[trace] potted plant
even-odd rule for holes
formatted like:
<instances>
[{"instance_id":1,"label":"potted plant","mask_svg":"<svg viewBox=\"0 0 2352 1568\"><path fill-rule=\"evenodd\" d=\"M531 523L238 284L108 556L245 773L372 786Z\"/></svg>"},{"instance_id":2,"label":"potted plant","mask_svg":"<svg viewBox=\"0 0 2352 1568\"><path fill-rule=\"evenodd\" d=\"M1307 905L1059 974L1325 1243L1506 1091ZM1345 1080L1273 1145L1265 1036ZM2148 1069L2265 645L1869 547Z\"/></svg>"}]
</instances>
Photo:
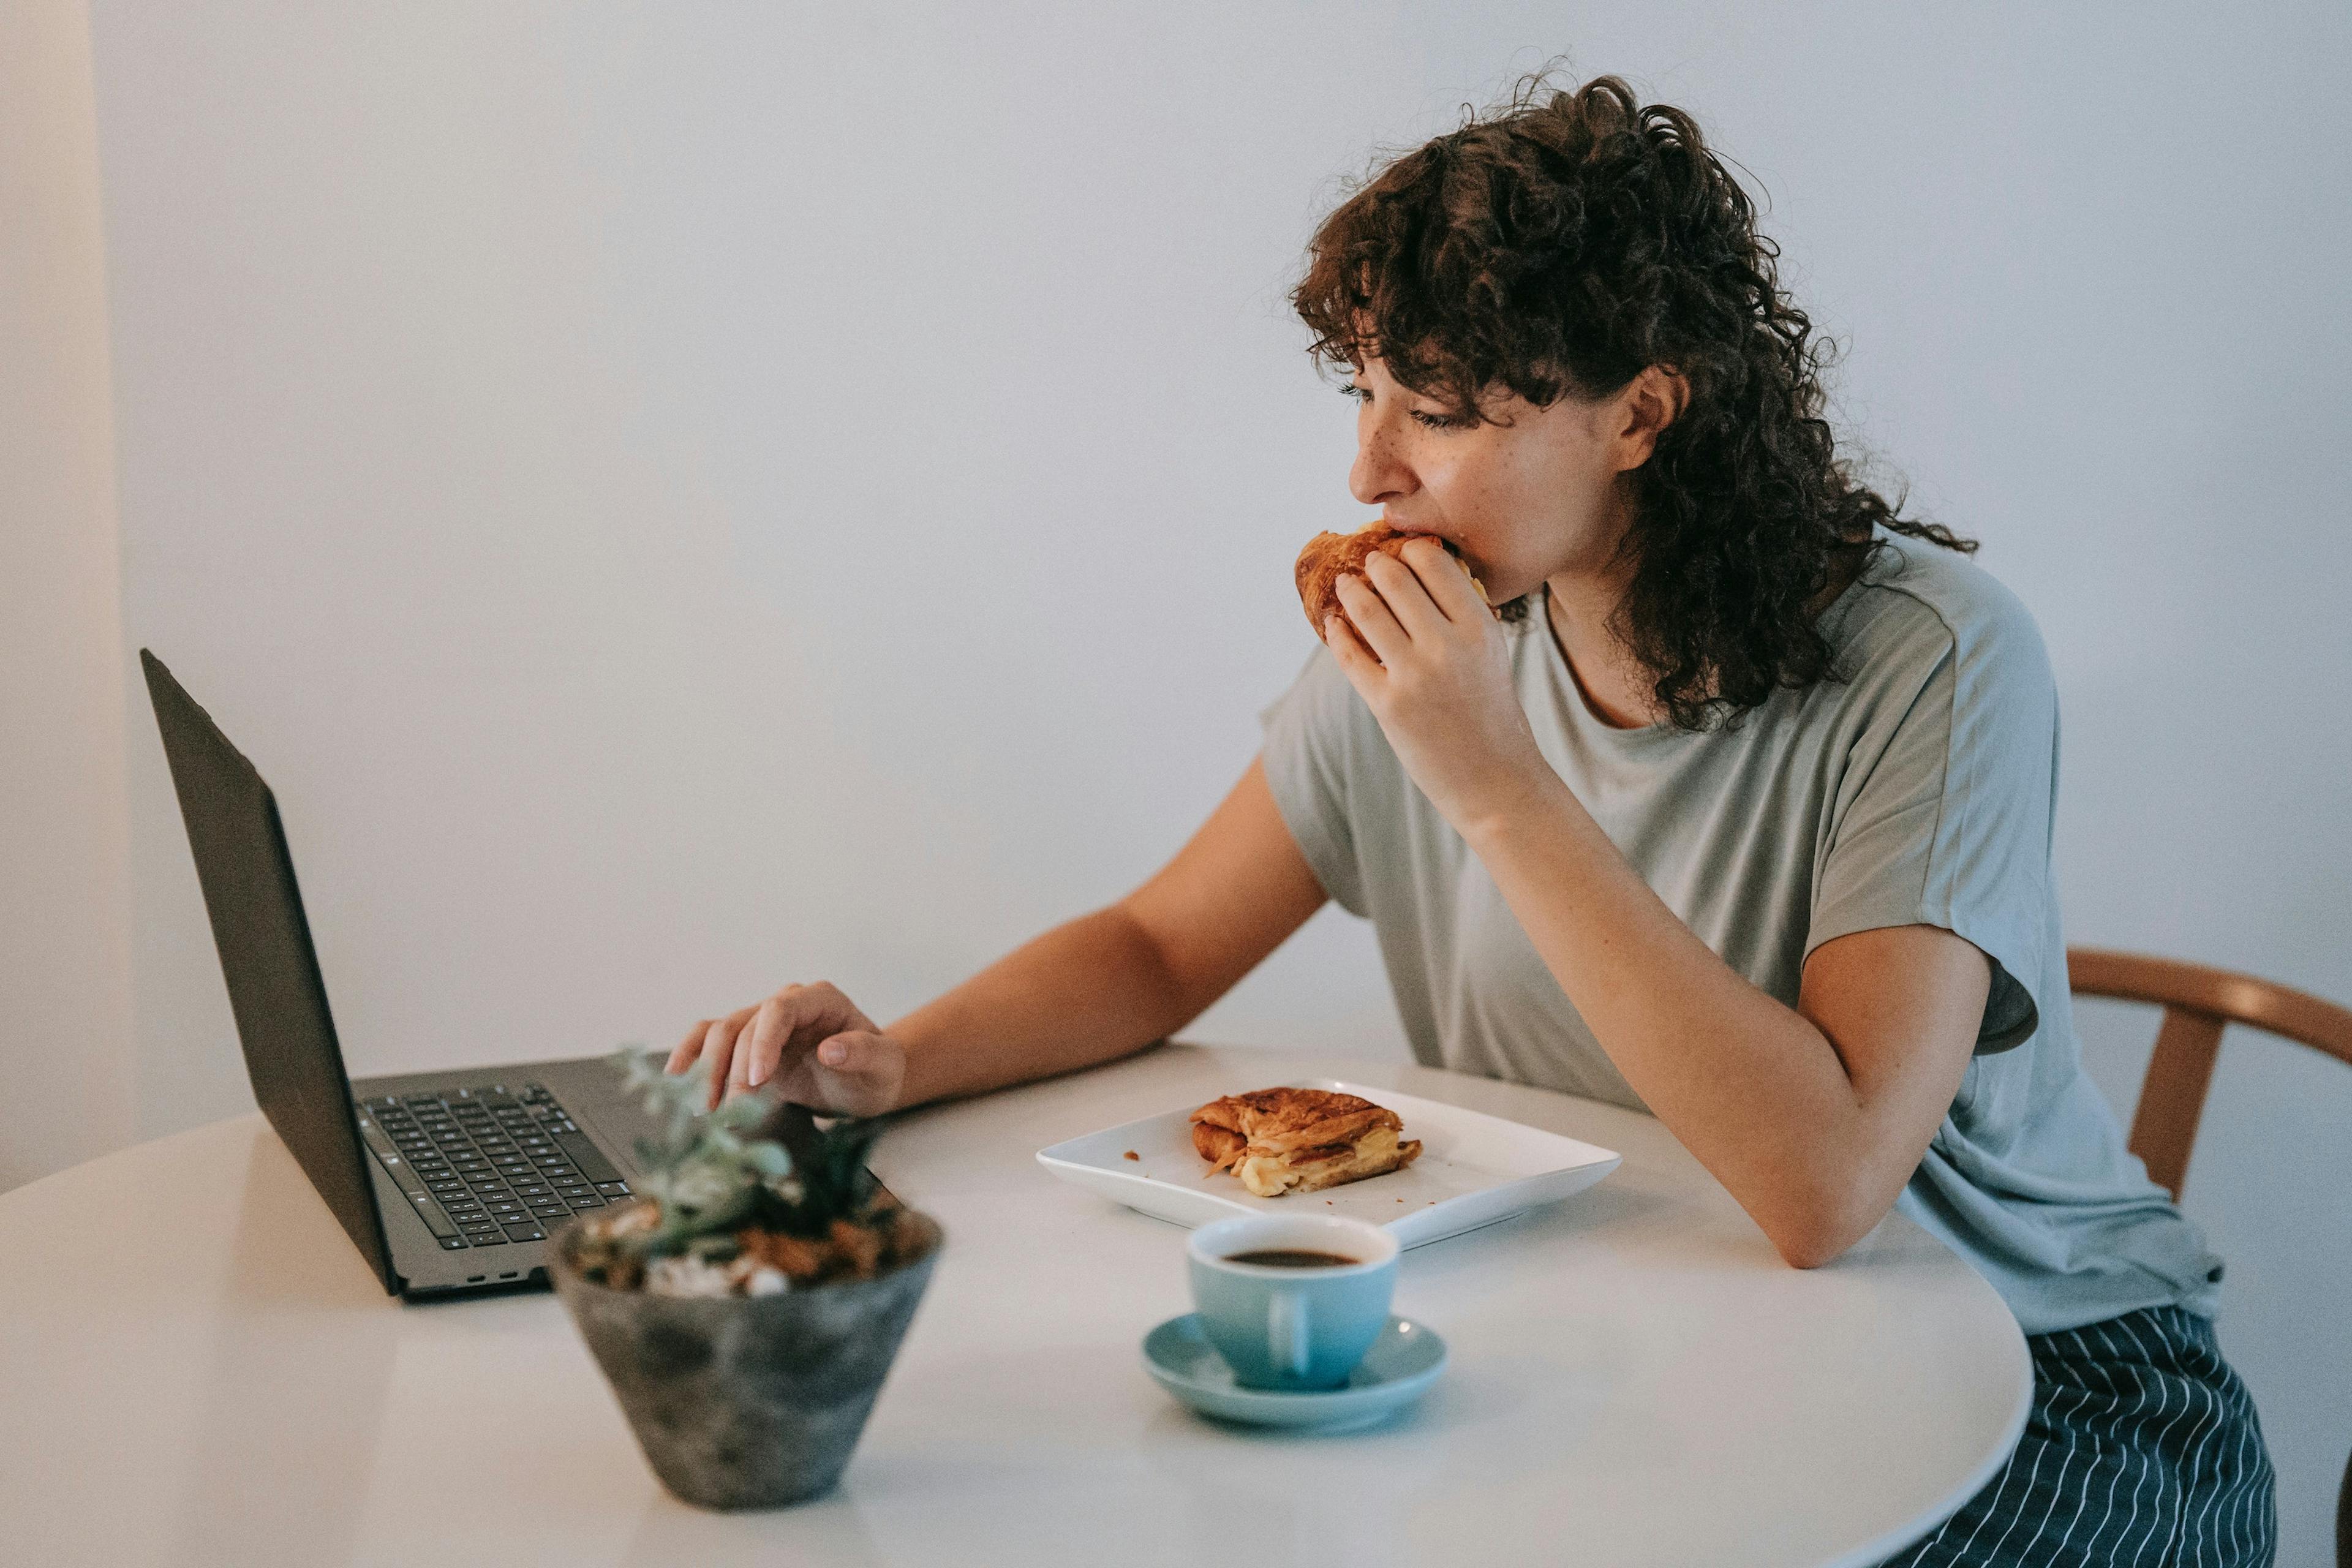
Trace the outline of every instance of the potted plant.
<instances>
[{"instance_id":1,"label":"potted plant","mask_svg":"<svg viewBox=\"0 0 2352 1568\"><path fill-rule=\"evenodd\" d=\"M671 1077L648 1049L623 1047L616 1061L667 1129L666 1139L637 1143L648 1173L637 1201L574 1218L553 1239L556 1287L613 1389L655 1474L680 1500L709 1509L772 1508L826 1491L844 1469L930 1276L943 1237L936 1222L898 1204L864 1169L883 1119L843 1119L803 1142L798 1162L776 1139L759 1135L781 1109L761 1096L738 1096L707 1114L708 1067Z\"/></svg>"}]
</instances>

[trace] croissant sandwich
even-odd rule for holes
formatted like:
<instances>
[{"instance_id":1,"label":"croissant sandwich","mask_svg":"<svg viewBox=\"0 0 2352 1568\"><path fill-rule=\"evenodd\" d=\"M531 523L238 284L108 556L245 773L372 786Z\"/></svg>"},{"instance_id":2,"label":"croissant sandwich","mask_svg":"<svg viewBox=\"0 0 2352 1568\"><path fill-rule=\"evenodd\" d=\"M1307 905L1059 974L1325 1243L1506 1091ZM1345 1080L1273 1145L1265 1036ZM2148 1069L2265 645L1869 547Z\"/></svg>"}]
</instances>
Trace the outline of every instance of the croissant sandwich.
<instances>
[{"instance_id":1,"label":"croissant sandwich","mask_svg":"<svg viewBox=\"0 0 2352 1568\"><path fill-rule=\"evenodd\" d=\"M1274 1088L1220 1099L1198 1108L1190 1117L1195 1148L1214 1170L1231 1169L1247 1191L1262 1197L1317 1190L1389 1173L1410 1163L1423 1150L1420 1141L1401 1142L1402 1121L1395 1112L1351 1094L1292 1088Z\"/></svg>"},{"instance_id":2,"label":"croissant sandwich","mask_svg":"<svg viewBox=\"0 0 2352 1568\"><path fill-rule=\"evenodd\" d=\"M1367 557L1375 551L1400 557L1404 543L1412 538L1435 536L1398 530L1384 522L1376 522L1348 533L1320 532L1311 539L1299 554L1295 568L1296 581L1304 609L1318 637L1321 638L1326 617L1335 612L1346 617L1335 588L1339 576L1350 572L1360 573ZM1453 543L1439 537L1439 542L1447 550L1484 599L1486 591Z\"/></svg>"}]
</instances>

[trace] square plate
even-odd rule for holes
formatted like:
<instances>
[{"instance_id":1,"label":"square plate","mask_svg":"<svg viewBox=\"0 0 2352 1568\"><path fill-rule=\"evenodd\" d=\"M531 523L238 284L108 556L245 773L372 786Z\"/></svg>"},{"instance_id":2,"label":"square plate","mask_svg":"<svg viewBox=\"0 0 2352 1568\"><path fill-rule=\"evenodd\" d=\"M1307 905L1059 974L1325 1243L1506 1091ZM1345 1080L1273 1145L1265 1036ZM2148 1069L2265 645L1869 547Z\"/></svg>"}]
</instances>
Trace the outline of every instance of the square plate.
<instances>
[{"instance_id":1,"label":"square plate","mask_svg":"<svg viewBox=\"0 0 2352 1568\"><path fill-rule=\"evenodd\" d=\"M1292 1213L1315 1208L1386 1226L1407 1249L1504 1219L1530 1207L1568 1196L1600 1181L1622 1162L1617 1152L1510 1121L1392 1090L1331 1079L1311 1079L1286 1086L1353 1094L1395 1111L1403 1122L1402 1137L1423 1141L1423 1153L1402 1170L1316 1192L1265 1199L1249 1193L1230 1171L1211 1172L1192 1145L1189 1118L1195 1104L1075 1138L1039 1151L1036 1158L1050 1173L1145 1213L1190 1227L1241 1213Z\"/></svg>"}]
</instances>

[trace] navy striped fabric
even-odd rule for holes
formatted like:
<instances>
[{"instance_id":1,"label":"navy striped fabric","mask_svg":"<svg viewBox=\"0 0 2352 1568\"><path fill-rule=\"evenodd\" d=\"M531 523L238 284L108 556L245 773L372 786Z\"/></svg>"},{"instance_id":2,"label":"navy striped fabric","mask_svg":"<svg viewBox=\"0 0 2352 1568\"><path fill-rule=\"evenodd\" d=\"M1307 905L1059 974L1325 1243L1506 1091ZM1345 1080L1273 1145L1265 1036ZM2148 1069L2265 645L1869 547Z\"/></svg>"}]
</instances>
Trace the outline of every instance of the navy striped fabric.
<instances>
[{"instance_id":1,"label":"navy striped fabric","mask_svg":"<svg viewBox=\"0 0 2352 1568\"><path fill-rule=\"evenodd\" d=\"M2036 1390L2025 1430L2005 1470L1927 1539L1889 1560L1884 1568L2119 1568L2123 1565L2268 1565L2275 1557L2276 1519L2272 1468L2251 1396L2219 1352L2210 1321L2176 1306L2145 1310L2075 1330L2029 1337Z\"/></svg>"}]
</instances>

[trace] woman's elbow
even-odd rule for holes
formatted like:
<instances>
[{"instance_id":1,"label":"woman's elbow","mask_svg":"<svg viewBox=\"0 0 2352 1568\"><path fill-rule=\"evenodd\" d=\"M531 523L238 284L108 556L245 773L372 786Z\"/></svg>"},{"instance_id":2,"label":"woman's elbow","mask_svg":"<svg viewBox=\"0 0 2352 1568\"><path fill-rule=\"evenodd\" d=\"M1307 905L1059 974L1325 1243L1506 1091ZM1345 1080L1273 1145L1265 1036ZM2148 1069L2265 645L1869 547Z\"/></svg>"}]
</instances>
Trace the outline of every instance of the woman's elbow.
<instances>
[{"instance_id":1,"label":"woman's elbow","mask_svg":"<svg viewBox=\"0 0 2352 1568\"><path fill-rule=\"evenodd\" d=\"M1817 1268L1843 1256L1875 1226L1892 1203L1873 1205L1857 1194L1843 1194L1822 1198L1765 1227L1772 1245L1787 1263L1799 1269Z\"/></svg>"},{"instance_id":2,"label":"woman's elbow","mask_svg":"<svg viewBox=\"0 0 2352 1568\"><path fill-rule=\"evenodd\" d=\"M1846 1237L1815 1227L1810 1227L1797 1234L1773 1233L1770 1237L1777 1251L1790 1267L1800 1269L1812 1269L1830 1263L1848 1250L1854 1237Z\"/></svg>"}]
</instances>

